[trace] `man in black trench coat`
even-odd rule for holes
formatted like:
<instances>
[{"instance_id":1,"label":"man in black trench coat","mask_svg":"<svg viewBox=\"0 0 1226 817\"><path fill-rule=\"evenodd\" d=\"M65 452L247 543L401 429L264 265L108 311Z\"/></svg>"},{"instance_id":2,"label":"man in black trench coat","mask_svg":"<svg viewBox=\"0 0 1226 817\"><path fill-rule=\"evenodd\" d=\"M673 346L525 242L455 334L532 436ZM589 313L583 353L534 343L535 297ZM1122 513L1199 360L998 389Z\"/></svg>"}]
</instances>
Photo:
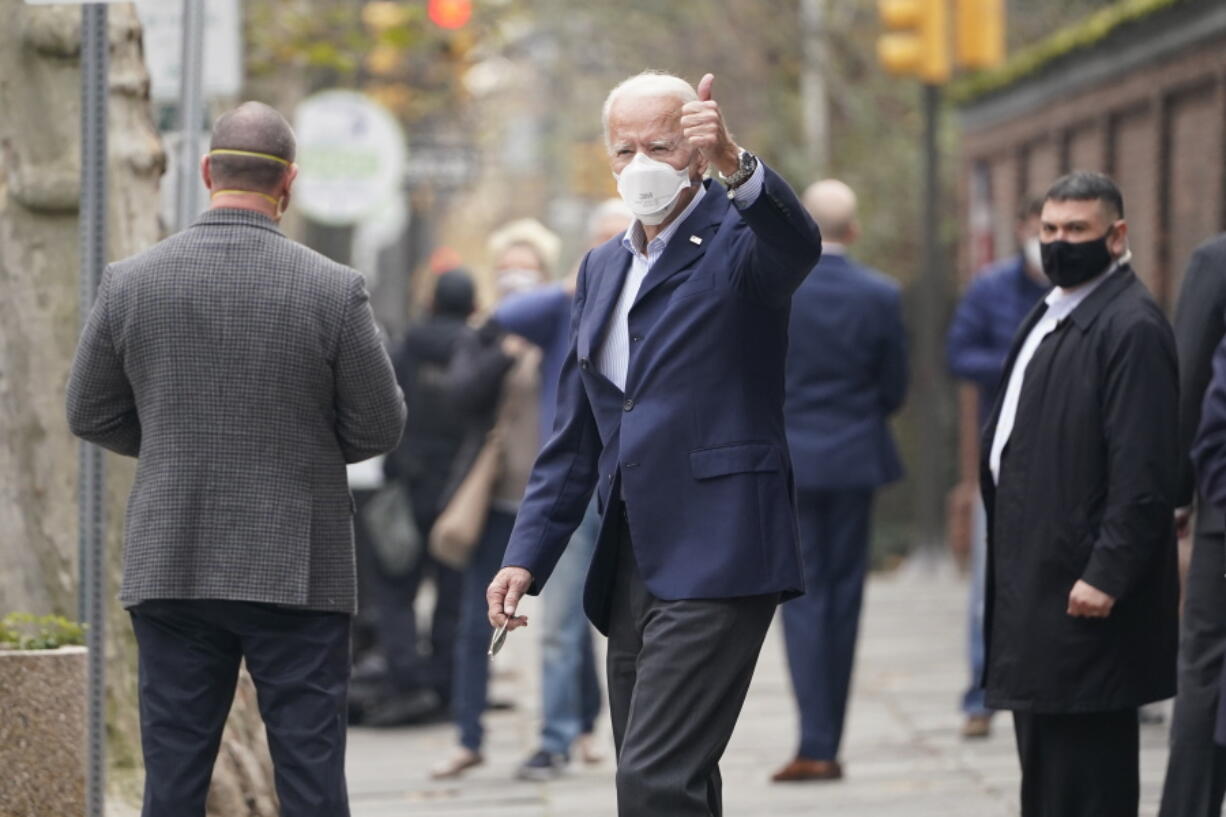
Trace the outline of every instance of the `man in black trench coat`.
<instances>
[{"instance_id":1,"label":"man in black trench coat","mask_svg":"<svg viewBox=\"0 0 1226 817\"><path fill-rule=\"evenodd\" d=\"M1023 322L1007 362L1002 389L985 430L981 482L989 524L986 691L989 706L1013 711L1022 771L1022 817L1136 817L1138 805L1138 706L1174 695L1178 595L1173 512L1178 480L1178 371L1170 325L1131 268L1122 197L1114 182L1102 174L1075 173L1058 180L1045 196L1041 230L1044 270L1056 287Z\"/></svg>"}]
</instances>

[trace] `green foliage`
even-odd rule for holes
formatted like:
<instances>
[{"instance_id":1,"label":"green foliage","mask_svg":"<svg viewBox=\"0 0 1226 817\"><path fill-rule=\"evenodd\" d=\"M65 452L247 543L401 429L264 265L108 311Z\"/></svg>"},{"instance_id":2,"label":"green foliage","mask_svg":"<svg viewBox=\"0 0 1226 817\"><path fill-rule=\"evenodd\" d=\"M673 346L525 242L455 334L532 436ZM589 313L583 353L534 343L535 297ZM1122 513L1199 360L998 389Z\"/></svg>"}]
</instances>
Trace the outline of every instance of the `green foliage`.
<instances>
[{"instance_id":1,"label":"green foliage","mask_svg":"<svg viewBox=\"0 0 1226 817\"><path fill-rule=\"evenodd\" d=\"M0 649L17 650L52 650L67 646L78 646L84 644L85 634L84 626L61 616L37 616L27 613L13 613L0 620Z\"/></svg>"},{"instance_id":2,"label":"green foliage","mask_svg":"<svg viewBox=\"0 0 1226 817\"><path fill-rule=\"evenodd\" d=\"M1060 29L1050 36L1020 50L1000 68L972 74L954 84L950 90L950 98L957 104L967 104L1036 74L1060 58L1077 51L1092 47L1101 42L1124 25L1137 22L1157 12L1189 0L1122 0L1090 15L1080 22Z\"/></svg>"}]
</instances>

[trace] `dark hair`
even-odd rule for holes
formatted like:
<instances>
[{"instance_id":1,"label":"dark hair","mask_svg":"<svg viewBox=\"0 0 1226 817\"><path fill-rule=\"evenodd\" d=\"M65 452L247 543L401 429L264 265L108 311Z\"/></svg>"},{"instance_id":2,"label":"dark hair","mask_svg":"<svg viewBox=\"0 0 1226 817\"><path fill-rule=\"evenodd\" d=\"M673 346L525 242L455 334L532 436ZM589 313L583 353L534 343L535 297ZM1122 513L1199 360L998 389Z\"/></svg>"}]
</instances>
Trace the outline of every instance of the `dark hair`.
<instances>
[{"instance_id":1,"label":"dark hair","mask_svg":"<svg viewBox=\"0 0 1226 817\"><path fill-rule=\"evenodd\" d=\"M213 128L209 150L237 150L266 154L290 162L294 161L296 149L294 134L288 122L274 109L260 102L246 102L218 117ZM288 169L287 165L273 159L256 156L224 154L211 155L210 165L215 187L244 189L265 192L271 191L280 183Z\"/></svg>"},{"instance_id":2,"label":"dark hair","mask_svg":"<svg viewBox=\"0 0 1226 817\"><path fill-rule=\"evenodd\" d=\"M1020 223L1025 222L1033 218L1041 216L1044 200L1042 196L1031 194L1026 194L1019 200L1016 212L1016 220Z\"/></svg>"},{"instance_id":3,"label":"dark hair","mask_svg":"<svg viewBox=\"0 0 1226 817\"><path fill-rule=\"evenodd\" d=\"M1074 172L1060 178L1050 187L1043 201L1099 201L1112 221L1124 218L1124 204L1122 194L1113 180L1105 174L1094 172Z\"/></svg>"},{"instance_id":4,"label":"dark hair","mask_svg":"<svg viewBox=\"0 0 1226 817\"><path fill-rule=\"evenodd\" d=\"M436 281L433 303L433 314L444 315L463 319L471 315L475 307L475 286L471 275L464 268L454 268L439 275Z\"/></svg>"}]
</instances>

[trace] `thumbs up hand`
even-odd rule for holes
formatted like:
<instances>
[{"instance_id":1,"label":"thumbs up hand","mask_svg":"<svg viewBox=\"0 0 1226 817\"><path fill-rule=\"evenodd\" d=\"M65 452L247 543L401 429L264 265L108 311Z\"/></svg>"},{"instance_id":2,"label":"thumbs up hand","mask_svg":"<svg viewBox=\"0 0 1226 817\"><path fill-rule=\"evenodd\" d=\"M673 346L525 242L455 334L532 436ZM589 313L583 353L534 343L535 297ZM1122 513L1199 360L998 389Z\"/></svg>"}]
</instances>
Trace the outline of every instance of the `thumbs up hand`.
<instances>
[{"instance_id":1,"label":"thumbs up hand","mask_svg":"<svg viewBox=\"0 0 1226 817\"><path fill-rule=\"evenodd\" d=\"M697 88L698 100L684 104L680 122L684 136L689 143L703 155L707 162L725 176L732 176L739 168L739 157L740 149L733 140L725 124L717 102L712 98L713 74L707 73L702 78Z\"/></svg>"}]
</instances>

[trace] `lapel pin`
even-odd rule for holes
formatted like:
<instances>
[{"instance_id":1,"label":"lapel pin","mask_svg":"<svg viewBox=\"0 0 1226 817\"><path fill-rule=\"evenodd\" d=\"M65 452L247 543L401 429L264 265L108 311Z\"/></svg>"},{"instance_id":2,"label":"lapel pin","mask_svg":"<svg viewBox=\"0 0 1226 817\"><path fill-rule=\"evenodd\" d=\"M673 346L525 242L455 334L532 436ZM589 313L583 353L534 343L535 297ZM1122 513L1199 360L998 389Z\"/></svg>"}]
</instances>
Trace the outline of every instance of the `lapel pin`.
<instances>
[{"instance_id":1,"label":"lapel pin","mask_svg":"<svg viewBox=\"0 0 1226 817\"><path fill-rule=\"evenodd\" d=\"M702 245L703 239L696 235L691 235L689 239L692 244L698 245Z\"/></svg>"}]
</instances>

